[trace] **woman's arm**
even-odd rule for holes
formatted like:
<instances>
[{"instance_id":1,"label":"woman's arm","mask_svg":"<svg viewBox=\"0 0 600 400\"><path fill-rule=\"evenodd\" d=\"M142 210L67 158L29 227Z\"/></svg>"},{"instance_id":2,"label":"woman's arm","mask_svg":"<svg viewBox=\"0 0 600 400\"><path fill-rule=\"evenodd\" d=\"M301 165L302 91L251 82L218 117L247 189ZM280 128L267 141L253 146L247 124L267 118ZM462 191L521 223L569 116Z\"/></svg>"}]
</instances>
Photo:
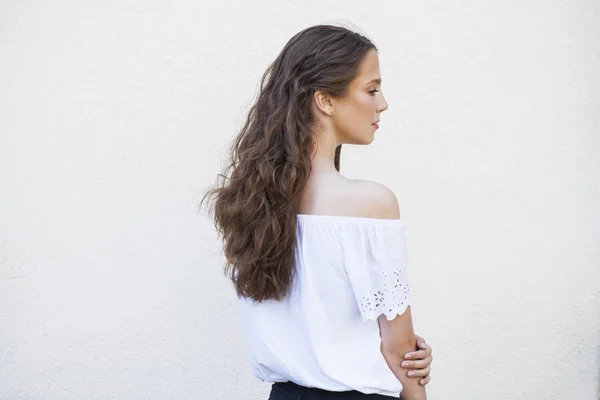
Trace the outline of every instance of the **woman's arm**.
<instances>
[{"instance_id":1,"label":"woman's arm","mask_svg":"<svg viewBox=\"0 0 600 400\"><path fill-rule=\"evenodd\" d=\"M419 385L427 385L431 380L430 371L431 373L431 364L433 360L432 347L428 344L427 344L425 339L416 334L415 334L418 350L405 354L404 359L401 364L402 367L408 370L407 372L408 376L423 378L419 380Z\"/></svg>"},{"instance_id":2,"label":"woman's arm","mask_svg":"<svg viewBox=\"0 0 600 400\"><path fill-rule=\"evenodd\" d=\"M417 350L416 338L413 327L411 309L410 305L403 313L390 320L383 314L378 317L381 340L381 352L389 367L401 383L403 388L399 398L403 400L426 400L427 396L424 386L419 385L419 378L409 377L401 365L406 353ZM371 196L368 209L368 217L388 219L400 219L400 209L397 198L390 189L380 184L369 184L372 188L364 192Z\"/></svg>"},{"instance_id":3,"label":"woman's arm","mask_svg":"<svg viewBox=\"0 0 600 400\"><path fill-rule=\"evenodd\" d=\"M416 339L413 328L411 310L410 305L403 314L397 316L389 321L385 315L381 315L378 319L381 337L381 352L389 367L404 387L399 398L403 400L426 400L427 398L424 386L419 385L419 379L407 376L406 371L401 365L405 354L417 350Z\"/></svg>"}]
</instances>

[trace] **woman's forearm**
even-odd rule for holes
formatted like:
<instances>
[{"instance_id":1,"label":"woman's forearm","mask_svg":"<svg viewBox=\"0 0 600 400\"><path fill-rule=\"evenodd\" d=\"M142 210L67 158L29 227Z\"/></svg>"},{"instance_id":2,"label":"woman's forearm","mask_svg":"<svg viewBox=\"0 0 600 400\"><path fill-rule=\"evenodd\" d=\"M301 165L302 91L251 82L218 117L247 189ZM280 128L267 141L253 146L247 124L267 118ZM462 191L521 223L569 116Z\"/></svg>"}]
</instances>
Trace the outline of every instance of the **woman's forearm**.
<instances>
[{"instance_id":1,"label":"woman's forearm","mask_svg":"<svg viewBox=\"0 0 600 400\"><path fill-rule=\"evenodd\" d=\"M403 388L399 398L402 400L426 400L427 398L426 391L424 386L419 385L419 377L416 378L407 376L407 370L401 367L401 363L403 360L403 355L415 349L408 342L406 346L400 346L403 348L397 348L392 351L386 351L382 346L382 353L390 369L401 383Z\"/></svg>"}]
</instances>

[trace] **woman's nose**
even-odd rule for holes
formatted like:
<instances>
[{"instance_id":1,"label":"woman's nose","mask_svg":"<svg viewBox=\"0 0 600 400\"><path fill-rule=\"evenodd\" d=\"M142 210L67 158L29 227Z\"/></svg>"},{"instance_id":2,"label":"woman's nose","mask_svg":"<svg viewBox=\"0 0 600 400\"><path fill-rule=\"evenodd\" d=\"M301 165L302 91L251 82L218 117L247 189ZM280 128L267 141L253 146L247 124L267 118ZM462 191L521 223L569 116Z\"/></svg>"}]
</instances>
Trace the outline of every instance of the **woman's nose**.
<instances>
[{"instance_id":1,"label":"woman's nose","mask_svg":"<svg viewBox=\"0 0 600 400\"><path fill-rule=\"evenodd\" d=\"M388 108L388 104L386 100L382 96L382 103L380 104L378 112L380 113L387 110Z\"/></svg>"}]
</instances>

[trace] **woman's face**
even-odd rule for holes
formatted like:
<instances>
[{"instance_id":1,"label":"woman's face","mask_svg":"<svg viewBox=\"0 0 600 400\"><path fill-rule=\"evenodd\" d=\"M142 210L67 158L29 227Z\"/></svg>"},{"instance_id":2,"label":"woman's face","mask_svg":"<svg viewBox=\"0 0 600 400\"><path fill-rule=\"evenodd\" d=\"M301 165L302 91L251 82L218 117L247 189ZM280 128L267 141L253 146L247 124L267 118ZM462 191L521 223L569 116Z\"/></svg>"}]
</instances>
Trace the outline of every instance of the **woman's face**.
<instances>
[{"instance_id":1,"label":"woman's face","mask_svg":"<svg viewBox=\"0 0 600 400\"><path fill-rule=\"evenodd\" d=\"M387 109L388 105L381 91L381 78L378 55L373 48L367 52L360 65L357 76L350 84L344 97L332 100L334 108L333 125L342 144L368 144L372 142L380 118L380 114Z\"/></svg>"}]
</instances>

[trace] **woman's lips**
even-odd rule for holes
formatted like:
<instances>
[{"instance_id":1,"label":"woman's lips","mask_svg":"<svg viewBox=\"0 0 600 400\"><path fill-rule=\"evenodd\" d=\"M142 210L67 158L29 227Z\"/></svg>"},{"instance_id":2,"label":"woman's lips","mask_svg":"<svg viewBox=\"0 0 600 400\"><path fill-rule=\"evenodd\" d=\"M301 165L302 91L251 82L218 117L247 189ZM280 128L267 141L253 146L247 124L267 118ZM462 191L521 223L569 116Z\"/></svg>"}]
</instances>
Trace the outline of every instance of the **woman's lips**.
<instances>
[{"instance_id":1,"label":"woman's lips","mask_svg":"<svg viewBox=\"0 0 600 400\"><path fill-rule=\"evenodd\" d=\"M377 130L379 127L378 123L373 123L372 126L374 126Z\"/></svg>"}]
</instances>

